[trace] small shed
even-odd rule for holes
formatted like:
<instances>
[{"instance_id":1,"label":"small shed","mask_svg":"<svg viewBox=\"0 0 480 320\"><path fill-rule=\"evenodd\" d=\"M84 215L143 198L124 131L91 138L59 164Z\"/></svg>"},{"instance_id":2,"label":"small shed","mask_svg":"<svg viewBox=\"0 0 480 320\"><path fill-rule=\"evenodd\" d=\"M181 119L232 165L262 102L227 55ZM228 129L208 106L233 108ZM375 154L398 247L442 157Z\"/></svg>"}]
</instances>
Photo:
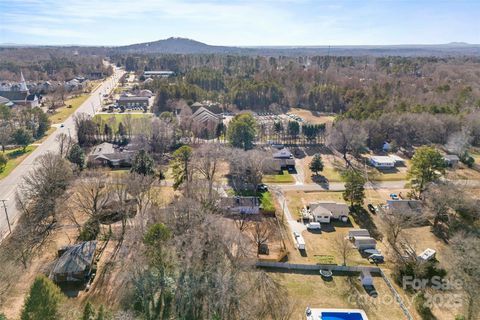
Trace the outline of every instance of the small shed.
<instances>
[{"instance_id":1,"label":"small shed","mask_svg":"<svg viewBox=\"0 0 480 320\"><path fill-rule=\"evenodd\" d=\"M77 283L86 281L91 274L94 264L97 241L87 241L65 248L64 250L60 251L61 255L55 263L50 275L50 278L54 280L57 283Z\"/></svg>"},{"instance_id":2,"label":"small shed","mask_svg":"<svg viewBox=\"0 0 480 320\"><path fill-rule=\"evenodd\" d=\"M449 154L450 155L446 155L442 158L444 158L445 164L447 167L451 167L452 168L457 166L460 160L460 159L457 155Z\"/></svg>"},{"instance_id":3,"label":"small shed","mask_svg":"<svg viewBox=\"0 0 480 320\"><path fill-rule=\"evenodd\" d=\"M370 234L368 230L364 229L352 229L354 230L350 230L348 234L349 239L353 240L357 237L370 237Z\"/></svg>"},{"instance_id":4,"label":"small shed","mask_svg":"<svg viewBox=\"0 0 480 320\"><path fill-rule=\"evenodd\" d=\"M391 149L391 144L388 142L384 142L383 146L382 148L384 152L389 152Z\"/></svg>"},{"instance_id":5,"label":"small shed","mask_svg":"<svg viewBox=\"0 0 480 320\"><path fill-rule=\"evenodd\" d=\"M355 237L354 241L355 247L359 250L371 249L375 249L376 247L376 240L370 237L360 236L356 237Z\"/></svg>"}]
</instances>

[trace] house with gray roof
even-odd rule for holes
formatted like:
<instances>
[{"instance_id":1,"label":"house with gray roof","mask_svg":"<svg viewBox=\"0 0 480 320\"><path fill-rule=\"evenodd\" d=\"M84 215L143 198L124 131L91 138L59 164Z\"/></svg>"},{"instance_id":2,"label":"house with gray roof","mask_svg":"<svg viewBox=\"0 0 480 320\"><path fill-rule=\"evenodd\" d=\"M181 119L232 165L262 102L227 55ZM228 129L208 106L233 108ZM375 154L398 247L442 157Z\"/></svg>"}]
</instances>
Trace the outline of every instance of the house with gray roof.
<instances>
[{"instance_id":1,"label":"house with gray roof","mask_svg":"<svg viewBox=\"0 0 480 320\"><path fill-rule=\"evenodd\" d=\"M209 122L212 123L217 124L222 121L222 116L217 114L202 106L199 109L192 114L192 119L196 122L201 124L205 124Z\"/></svg>"},{"instance_id":2,"label":"house with gray roof","mask_svg":"<svg viewBox=\"0 0 480 320\"><path fill-rule=\"evenodd\" d=\"M326 223L330 223L332 219L347 221L350 211L349 207L344 203L340 203L329 201L320 201L318 202L310 203L307 207L306 213L309 218L317 222Z\"/></svg>"},{"instance_id":3,"label":"house with gray roof","mask_svg":"<svg viewBox=\"0 0 480 320\"><path fill-rule=\"evenodd\" d=\"M233 197L222 197L220 200L220 207L230 213L239 214L258 214L260 210L260 201L258 197L250 196L235 196Z\"/></svg>"},{"instance_id":4,"label":"house with gray roof","mask_svg":"<svg viewBox=\"0 0 480 320\"><path fill-rule=\"evenodd\" d=\"M274 152L272 156L274 165L275 166L277 171L279 171L289 169L294 169L295 167L295 160L292 153L286 148L284 148L275 152Z\"/></svg>"},{"instance_id":5,"label":"house with gray roof","mask_svg":"<svg viewBox=\"0 0 480 320\"><path fill-rule=\"evenodd\" d=\"M82 283L88 281L94 267L96 249L97 241L87 241L71 246L69 246L58 252L62 253L55 263L49 277L55 282L61 284L66 283Z\"/></svg>"},{"instance_id":6,"label":"house with gray roof","mask_svg":"<svg viewBox=\"0 0 480 320\"><path fill-rule=\"evenodd\" d=\"M108 166L113 168L124 167L130 167L134 158L135 154L134 150L127 150L110 143L105 142L93 147L88 157L88 161L89 165L94 166Z\"/></svg>"},{"instance_id":7,"label":"house with gray roof","mask_svg":"<svg viewBox=\"0 0 480 320\"><path fill-rule=\"evenodd\" d=\"M457 155L451 154L446 154L448 155L444 155L443 158L447 167L454 168L459 165L460 159Z\"/></svg>"}]
</instances>

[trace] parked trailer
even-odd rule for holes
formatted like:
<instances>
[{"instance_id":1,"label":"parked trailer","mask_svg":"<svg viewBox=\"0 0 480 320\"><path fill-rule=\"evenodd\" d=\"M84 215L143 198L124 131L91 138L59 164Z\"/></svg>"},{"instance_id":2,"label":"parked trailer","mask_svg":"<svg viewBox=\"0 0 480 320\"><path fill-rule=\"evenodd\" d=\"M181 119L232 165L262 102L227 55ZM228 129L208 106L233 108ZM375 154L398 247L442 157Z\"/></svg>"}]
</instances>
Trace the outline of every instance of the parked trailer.
<instances>
[{"instance_id":1,"label":"parked trailer","mask_svg":"<svg viewBox=\"0 0 480 320\"><path fill-rule=\"evenodd\" d=\"M349 231L348 236L350 240L354 240L357 237L370 237L370 234L368 230L364 229L354 229Z\"/></svg>"},{"instance_id":2,"label":"parked trailer","mask_svg":"<svg viewBox=\"0 0 480 320\"><path fill-rule=\"evenodd\" d=\"M302 236L300 236L296 238L297 244L297 248L300 250L305 250L305 242Z\"/></svg>"},{"instance_id":3,"label":"parked trailer","mask_svg":"<svg viewBox=\"0 0 480 320\"><path fill-rule=\"evenodd\" d=\"M376 247L376 240L370 237L355 237L354 241L355 247L359 250L371 249L375 249Z\"/></svg>"}]
</instances>

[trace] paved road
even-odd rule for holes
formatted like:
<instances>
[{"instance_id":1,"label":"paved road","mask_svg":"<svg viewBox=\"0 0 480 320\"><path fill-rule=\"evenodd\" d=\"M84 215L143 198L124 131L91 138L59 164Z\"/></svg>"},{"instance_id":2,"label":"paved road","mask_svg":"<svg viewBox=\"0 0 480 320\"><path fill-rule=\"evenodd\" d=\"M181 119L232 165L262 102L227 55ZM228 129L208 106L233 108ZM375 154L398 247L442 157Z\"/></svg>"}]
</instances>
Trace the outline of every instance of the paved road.
<instances>
[{"instance_id":1,"label":"paved road","mask_svg":"<svg viewBox=\"0 0 480 320\"><path fill-rule=\"evenodd\" d=\"M50 151L58 151L58 144L56 140L57 136L61 133L75 135L75 128L72 114L64 123L63 129L57 126L57 130L53 133L42 143L19 165L5 178L0 181L0 200L7 200L5 202L9 218L11 224L13 224L19 219L19 212L16 208L15 203L15 196L16 190L23 177L34 167L36 158ZM100 97L108 91L113 89L124 72L121 70L114 68L114 75L103 81L99 87L91 93L89 98L77 109L75 113L86 113L92 115L95 109L100 109ZM4 209L0 201L0 242L8 233L8 226Z\"/></svg>"},{"instance_id":2,"label":"paved road","mask_svg":"<svg viewBox=\"0 0 480 320\"><path fill-rule=\"evenodd\" d=\"M295 177L297 183L293 184L269 184L270 189L276 196L277 201L283 209L285 217L290 227L291 232L297 232L301 233L306 230L306 226L302 223L297 221L292 215L286 203L286 198L284 194L285 191L342 191L344 190L344 183L340 182L332 183L327 186L311 183L307 184L300 182L304 180L300 177ZM388 190L405 188L406 181L385 181L381 182L368 182L365 186L366 189L372 189L376 190L383 189ZM458 185L471 188L480 188L480 181L476 180L456 180L452 182Z\"/></svg>"},{"instance_id":3,"label":"paved road","mask_svg":"<svg viewBox=\"0 0 480 320\"><path fill-rule=\"evenodd\" d=\"M301 234L302 232L306 230L306 226L302 223L299 223L292 215L287 205L285 197L281 189L278 187L273 186L271 189L275 194L278 202L283 209L284 214L287 221L290 227L291 232L297 232Z\"/></svg>"},{"instance_id":4,"label":"paved road","mask_svg":"<svg viewBox=\"0 0 480 320\"><path fill-rule=\"evenodd\" d=\"M333 182L327 185L323 184L310 183L306 184L270 184L270 186L278 187L283 191L344 191L344 182ZM365 186L366 189L375 189L373 190L384 189L388 190L397 189L404 189L408 181L382 181L380 182L368 182ZM454 180L450 182L452 182L460 187L475 188L480 188L480 180Z\"/></svg>"}]
</instances>

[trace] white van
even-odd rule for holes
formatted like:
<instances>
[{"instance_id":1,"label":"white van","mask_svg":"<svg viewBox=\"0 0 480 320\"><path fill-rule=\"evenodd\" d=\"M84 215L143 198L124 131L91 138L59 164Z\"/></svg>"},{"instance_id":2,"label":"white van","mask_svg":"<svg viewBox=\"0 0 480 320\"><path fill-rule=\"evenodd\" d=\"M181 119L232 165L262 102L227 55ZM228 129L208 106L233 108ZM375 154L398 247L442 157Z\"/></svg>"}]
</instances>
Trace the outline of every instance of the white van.
<instances>
[{"instance_id":1,"label":"white van","mask_svg":"<svg viewBox=\"0 0 480 320\"><path fill-rule=\"evenodd\" d=\"M306 225L306 226L308 230L321 230L321 224L318 222L311 222Z\"/></svg>"},{"instance_id":2,"label":"white van","mask_svg":"<svg viewBox=\"0 0 480 320\"><path fill-rule=\"evenodd\" d=\"M300 250L305 250L305 242L302 236L300 236L296 238L297 244L297 248Z\"/></svg>"}]
</instances>

